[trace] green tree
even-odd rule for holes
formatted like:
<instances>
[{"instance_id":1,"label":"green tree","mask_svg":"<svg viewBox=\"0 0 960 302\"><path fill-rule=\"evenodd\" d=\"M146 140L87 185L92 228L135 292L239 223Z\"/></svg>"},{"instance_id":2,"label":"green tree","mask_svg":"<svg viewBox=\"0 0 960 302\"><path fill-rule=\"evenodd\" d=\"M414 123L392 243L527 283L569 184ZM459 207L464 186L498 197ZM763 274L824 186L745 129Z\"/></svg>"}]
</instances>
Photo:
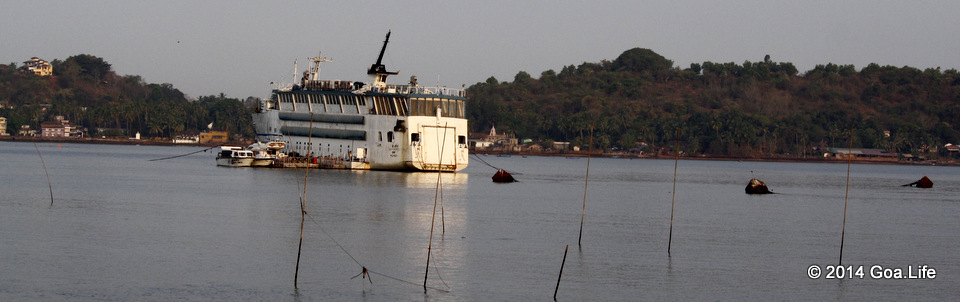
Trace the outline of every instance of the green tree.
<instances>
[{"instance_id":1,"label":"green tree","mask_svg":"<svg viewBox=\"0 0 960 302\"><path fill-rule=\"evenodd\" d=\"M633 48L622 53L618 58L614 60L612 65L613 71L646 72L654 73L667 70L673 67L673 61L667 59L649 49L641 48Z\"/></svg>"}]
</instances>

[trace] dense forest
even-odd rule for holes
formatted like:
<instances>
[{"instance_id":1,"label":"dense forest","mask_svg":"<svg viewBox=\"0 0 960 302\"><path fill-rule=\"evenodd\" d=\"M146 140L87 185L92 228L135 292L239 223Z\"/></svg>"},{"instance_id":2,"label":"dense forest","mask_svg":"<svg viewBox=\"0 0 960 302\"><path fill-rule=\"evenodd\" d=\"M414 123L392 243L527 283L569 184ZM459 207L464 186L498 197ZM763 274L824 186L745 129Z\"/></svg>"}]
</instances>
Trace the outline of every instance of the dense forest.
<instances>
[{"instance_id":1,"label":"dense forest","mask_svg":"<svg viewBox=\"0 0 960 302\"><path fill-rule=\"evenodd\" d=\"M249 108L240 100L226 97L223 93L217 96L202 96L194 100L189 100L186 95L169 84L148 84L139 76L128 75L121 76L112 71L110 64L98 57L83 54L49 62L53 67L53 76L39 76L18 69L15 63L0 66L0 116L8 119L8 132L15 134L21 125L29 125L31 129L38 130L41 122L53 120L55 116L62 116L73 124L86 128L84 135L96 137L128 137L140 132L143 136L168 138L183 134L197 134L213 122L213 129L224 130L236 137L253 137Z\"/></svg>"},{"instance_id":2,"label":"dense forest","mask_svg":"<svg viewBox=\"0 0 960 302\"><path fill-rule=\"evenodd\" d=\"M648 49L635 48L626 51L613 61L566 66L558 73L552 70L543 71L537 79L522 70L509 82L502 82L492 77L467 89L470 100L468 113L472 132L486 132L494 125L499 132L513 133L519 138L530 138L536 141L568 141L575 145L585 145L592 135L595 148L655 151L661 147L672 149L679 136L680 150L686 154L757 157L810 155L817 148L850 146L851 140L854 148L873 148L921 156L935 156L945 143L960 144L960 74L955 70L925 69L870 64L858 71L853 65L824 64L801 74L792 63L771 61L769 55L759 62L729 63L697 62L684 69L674 67L673 62Z\"/></svg>"},{"instance_id":3,"label":"dense forest","mask_svg":"<svg viewBox=\"0 0 960 302\"><path fill-rule=\"evenodd\" d=\"M671 149L678 138L682 152L693 155L764 157L810 155L818 148L839 147L872 148L922 156L936 156L946 143L960 144L960 74L956 70L924 69L871 64L859 70L851 65L824 64L801 74L792 63L772 61L769 56L758 62L730 63L697 62L686 68L673 67L673 62L648 49L635 48L625 51L616 60L566 66L558 73L549 69L536 78L521 70L510 83L491 78L467 88L471 132L486 133L491 127L539 142L565 141L584 147L592 136L594 148L655 152L661 148ZM234 138L253 138L250 109L257 99L231 99L222 94L190 99L170 84L145 83L141 76L118 76L104 59L89 55L78 55L52 62L53 76L39 76L19 70L15 64L0 65L0 116L8 118L8 132L14 133L23 124L39 130L39 124L59 115L87 129L86 136L128 137L138 132L145 136L166 138L203 131L212 122L214 129L227 130Z\"/></svg>"}]
</instances>

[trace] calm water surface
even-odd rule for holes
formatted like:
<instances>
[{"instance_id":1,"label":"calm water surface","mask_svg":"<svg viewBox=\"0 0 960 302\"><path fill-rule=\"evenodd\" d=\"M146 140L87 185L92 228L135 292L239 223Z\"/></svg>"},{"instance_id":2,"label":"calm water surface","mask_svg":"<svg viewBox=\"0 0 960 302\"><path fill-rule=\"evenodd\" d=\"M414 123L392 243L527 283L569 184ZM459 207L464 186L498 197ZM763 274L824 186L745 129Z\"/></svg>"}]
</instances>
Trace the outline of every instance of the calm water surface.
<instances>
[{"instance_id":1,"label":"calm water surface","mask_svg":"<svg viewBox=\"0 0 960 302\"><path fill-rule=\"evenodd\" d=\"M0 154L0 300L157 301L181 300L352 301L545 301L553 298L566 246L570 245L557 297L561 301L706 300L950 300L960 293L960 167L853 164L850 181L843 265L864 268L864 279L825 279L827 267L838 263L844 205L847 164L729 162L685 160L679 161L671 254L667 256L674 169L673 160L592 159L584 211L586 159L535 157L482 157L489 163L514 171L520 183L494 184L489 180L495 171L475 159L462 173L440 175L429 173L311 170L307 179L306 219L298 288L293 287L300 232L299 195L304 189L304 171L216 167L212 152L161 161L147 160L192 152L201 148L38 143L53 185L53 205L39 157L32 143L2 142ZM924 264L937 270L934 279L876 280L869 275L871 266L907 270ZM742 190L750 178L760 178L780 195L748 196ZM900 187L925 175L936 183L932 189ZM432 223L434 227L426 294L423 283ZM812 280L806 272L812 264L824 268L822 277ZM370 279L355 278L365 267L371 272ZM579 244L581 213L585 213Z\"/></svg>"}]
</instances>

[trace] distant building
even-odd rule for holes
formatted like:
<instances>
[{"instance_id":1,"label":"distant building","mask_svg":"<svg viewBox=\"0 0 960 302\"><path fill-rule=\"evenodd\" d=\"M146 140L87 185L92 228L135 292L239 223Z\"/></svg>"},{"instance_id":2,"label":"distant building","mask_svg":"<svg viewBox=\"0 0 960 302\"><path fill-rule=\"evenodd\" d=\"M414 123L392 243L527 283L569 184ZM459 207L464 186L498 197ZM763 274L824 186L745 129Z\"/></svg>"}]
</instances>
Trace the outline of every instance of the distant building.
<instances>
[{"instance_id":1,"label":"distant building","mask_svg":"<svg viewBox=\"0 0 960 302\"><path fill-rule=\"evenodd\" d=\"M81 137L78 127L70 124L69 120L64 119L63 116L57 116L54 121L49 121L41 123L41 137Z\"/></svg>"},{"instance_id":2,"label":"distant building","mask_svg":"<svg viewBox=\"0 0 960 302\"><path fill-rule=\"evenodd\" d=\"M944 146L944 150L945 150L947 154L952 155L956 155L960 154L960 146L948 143Z\"/></svg>"},{"instance_id":3,"label":"distant building","mask_svg":"<svg viewBox=\"0 0 960 302\"><path fill-rule=\"evenodd\" d=\"M44 60L37 57L30 58L30 60L23 62L23 70L31 72L39 76L47 76L52 75L53 70L51 64Z\"/></svg>"},{"instance_id":4,"label":"distant building","mask_svg":"<svg viewBox=\"0 0 960 302\"><path fill-rule=\"evenodd\" d=\"M7 119L4 117L0 117L0 136L9 136L9 134L7 131Z\"/></svg>"},{"instance_id":5,"label":"distant building","mask_svg":"<svg viewBox=\"0 0 960 302\"><path fill-rule=\"evenodd\" d=\"M531 152L535 153L539 153L543 152L543 148L541 145L537 144L529 143L523 147L523 151Z\"/></svg>"},{"instance_id":6,"label":"distant building","mask_svg":"<svg viewBox=\"0 0 960 302\"><path fill-rule=\"evenodd\" d=\"M199 142L200 140L199 136L177 135L172 141L173 143L182 144L195 144Z\"/></svg>"},{"instance_id":7,"label":"distant building","mask_svg":"<svg viewBox=\"0 0 960 302\"><path fill-rule=\"evenodd\" d=\"M21 125L20 130L19 128L18 135L21 136L34 136L36 135L36 131L31 129L29 125Z\"/></svg>"},{"instance_id":8,"label":"distant building","mask_svg":"<svg viewBox=\"0 0 960 302\"><path fill-rule=\"evenodd\" d=\"M492 147L494 144L494 142L483 140L471 140L471 144L472 143L474 148L479 149L484 149Z\"/></svg>"},{"instance_id":9,"label":"distant building","mask_svg":"<svg viewBox=\"0 0 960 302\"><path fill-rule=\"evenodd\" d=\"M199 143L204 144L218 143L219 144L226 143L228 140L228 133L225 131L217 131L212 130L208 131L202 132L199 135Z\"/></svg>"},{"instance_id":10,"label":"distant building","mask_svg":"<svg viewBox=\"0 0 960 302\"><path fill-rule=\"evenodd\" d=\"M488 134L485 135L482 133L475 135L476 139L475 141L471 142L471 145L477 149L490 149L494 150L499 149L500 151L511 152L519 152L520 148L518 144L518 140L511 134L497 134L495 127L492 126Z\"/></svg>"},{"instance_id":11,"label":"distant building","mask_svg":"<svg viewBox=\"0 0 960 302\"><path fill-rule=\"evenodd\" d=\"M883 152L885 151L880 149L846 148L827 147L823 155L825 158L830 157L834 157L840 159L847 158L851 156L858 158L898 158L898 153Z\"/></svg>"}]
</instances>

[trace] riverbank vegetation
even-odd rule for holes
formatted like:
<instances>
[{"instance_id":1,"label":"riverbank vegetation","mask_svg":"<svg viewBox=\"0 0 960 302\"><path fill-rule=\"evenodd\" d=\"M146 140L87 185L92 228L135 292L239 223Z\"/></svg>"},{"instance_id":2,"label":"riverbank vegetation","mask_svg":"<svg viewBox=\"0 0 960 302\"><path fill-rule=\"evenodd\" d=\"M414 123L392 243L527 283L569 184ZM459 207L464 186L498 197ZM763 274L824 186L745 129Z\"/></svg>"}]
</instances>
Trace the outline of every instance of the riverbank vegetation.
<instances>
[{"instance_id":1,"label":"riverbank vegetation","mask_svg":"<svg viewBox=\"0 0 960 302\"><path fill-rule=\"evenodd\" d=\"M96 137L129 137L139 133L146 137L158 137L169 138L184 134L196 134L209 128L222 130L239 137L253 137L250 112L241 100L220 95L202 96L192 100L170 84L147 83L138 75L117 75L108 63L99 57L84 54L50 62L53 67L53 76L39 76L18 69L14 63L0 66L0 115L8 120L8 132L15 135L23 124L38 131L42 122L53 120L55 116L62 116L73 124L87 129L84 135Z\"/></svg>"},{"instance_id":2,"label":"riverbank vegetation","mask_svg":"<svg viewBox=\"0 0 960 302\"><path fill-rule=\"evenodd\" d=\"M946 143L960 143L960 75L956 70L924 69L871 64L859 70L852 65L824 64L801 74L791 62L773 62L769 55L757 62L695 63L686 68L673 67L673 62L648 49L635 48L624 52L615 60L566 66L558 73L552 70L544 71L536 78L521 70L510 83L490 78L469 88L470 106L468 112L472 132L484 133L494 125L499 132L515 133L516 137L570 142L574 145L585 145L593 128L594 148L629 150L671 148L679 133L681 149L685 154L747 157L794 156L829 147L848 147L853 130L853 148L874 148L896 153L935 157Z\"/></svg>"},{"instance_id":3,"label":"riverbank vegetation","mask_svg":"<svg viewBox=\"0 0 960 302\"><path fill-rule=\"evenodd\" d=\"M960 74L954 69L900 67L871 64L858 70L854 65L823 64L802 73L790 62L775 62L768 56L757 62L695 63L685 68L675 67L672 61L648 49L636 48L625 51L613 61L564 66L559 72L548 70L535 77L522 70L509 82L491 77L467 88L471 133L485 133L491 128L537 142L565 141L584 148L592 136L595 149L656 152L662 148L671 149L678 137L685 155L752 157L799 156L830 147L848 147L852 143L853 147L880 149L893 153L932 157L943 155L945 143L960 144ZM41 123L59 115L87 129L86 135L96 137L128 137L138 133L148 137L168 138L193 134L209 128L228 131L234 138L252 138L251 111L257 100L251 97L241 100L222 94L190 98L170 84L147 83L138 75L117 75L103 58L83 54L52 62L53 76L38 76L21 70L13 63L0 67L0 116L8 119L8 132L15 135L23 124L37 131Z\"/></svg>"}]
</instances>

